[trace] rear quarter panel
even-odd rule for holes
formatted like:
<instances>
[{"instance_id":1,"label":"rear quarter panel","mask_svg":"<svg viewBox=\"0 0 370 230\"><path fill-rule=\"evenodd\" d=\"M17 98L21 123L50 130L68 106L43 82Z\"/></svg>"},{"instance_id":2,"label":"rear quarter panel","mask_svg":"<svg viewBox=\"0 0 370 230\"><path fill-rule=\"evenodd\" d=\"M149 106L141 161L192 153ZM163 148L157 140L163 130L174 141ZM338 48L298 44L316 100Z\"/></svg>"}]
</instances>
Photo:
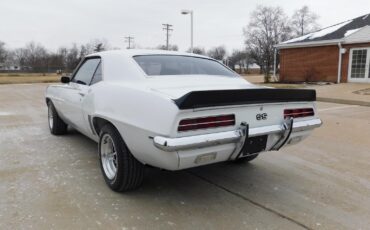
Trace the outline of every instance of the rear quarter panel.
<instances>
[{"instance_id":1,"label":"rear quarter panel","mask_svg":"<svg viewBox=\"0 0 370 230\"><path fill-rule=\"evenodd\" d=\"M157 135L166 136L170 136L179 110L171 99L163 97L157 93L145 88L134 88L129 83L125 84L103 83L103 82L95 87L92 97L95 105L91 106L93 117L100 117L109 121L117 128L127 145L132 154L141 162L159 167L176 170L178 166L178 157L177 153L166 153L154 147L152 138Z\"/></svg>"}]
</instances>

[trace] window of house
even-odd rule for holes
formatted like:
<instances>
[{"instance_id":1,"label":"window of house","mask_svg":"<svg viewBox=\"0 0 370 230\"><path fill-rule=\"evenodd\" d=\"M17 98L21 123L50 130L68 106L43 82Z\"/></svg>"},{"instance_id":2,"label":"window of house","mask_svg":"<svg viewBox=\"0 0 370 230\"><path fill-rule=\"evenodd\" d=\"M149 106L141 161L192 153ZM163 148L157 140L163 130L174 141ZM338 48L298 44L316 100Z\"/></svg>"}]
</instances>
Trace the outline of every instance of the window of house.
<instances>
[{"instance_id":1,"label":"window of house","mask_svg":"<svg viewBox=\"0 0 370 230\"><path fill-rule=\"evenodd\" d=\"M365 78L368 69L367 64L367 60L368 56L367 49L359 49L357 50L353 50L352 53L351 73L351 78Z\"/></svg>"}]
</instances>

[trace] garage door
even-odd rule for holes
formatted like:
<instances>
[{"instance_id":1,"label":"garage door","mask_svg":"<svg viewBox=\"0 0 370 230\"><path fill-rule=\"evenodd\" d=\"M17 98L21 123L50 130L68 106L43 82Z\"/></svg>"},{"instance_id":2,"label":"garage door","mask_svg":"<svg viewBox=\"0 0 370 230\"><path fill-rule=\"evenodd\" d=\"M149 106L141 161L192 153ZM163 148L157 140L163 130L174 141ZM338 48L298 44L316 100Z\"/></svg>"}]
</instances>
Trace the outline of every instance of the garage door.
<instances>
[{"instance_id":1,"label":"garage door","mask_svg":"<svg viewBox=\"0 0 370 230\"><path fill-rule=\"evenodd\" d=\"M370 48L356 48L350 50L349 75L348 73L349 78L348 81L351 82L361 82L370 83Z\"/></svg>"}]
</instances>

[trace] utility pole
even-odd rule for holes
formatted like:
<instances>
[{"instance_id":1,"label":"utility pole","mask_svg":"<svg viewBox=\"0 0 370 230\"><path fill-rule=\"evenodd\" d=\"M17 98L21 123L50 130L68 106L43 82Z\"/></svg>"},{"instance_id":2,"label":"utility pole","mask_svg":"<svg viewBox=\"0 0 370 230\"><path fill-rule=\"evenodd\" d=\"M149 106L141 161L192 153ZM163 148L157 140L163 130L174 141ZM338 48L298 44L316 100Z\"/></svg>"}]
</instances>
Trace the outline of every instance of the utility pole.
<instances>
[{"instance_id":1,"label":"utility pole","mask_svg":"<svg viewBox=\"0 0 370 230\"><path fill-rule=\"evenodd\" d=\"M128 36L126 37L125 38L125 42L129 44L128 45L127 49L131 49L131 43L133 42L134 38L135 37Z\"/></svg>"},{"instance_id":2,"label":"utility pole","mask_svg":"<svg viewBox=\"0 0 370 230\"><path fill-rule=\"evenodd\" d=\"M166 49L169 50L169 32L174 30L170 28L174 26L173 25L167 24L161 24L164 26L163 29L164 30L166 30Z\"/></svg>"}]
</instances>

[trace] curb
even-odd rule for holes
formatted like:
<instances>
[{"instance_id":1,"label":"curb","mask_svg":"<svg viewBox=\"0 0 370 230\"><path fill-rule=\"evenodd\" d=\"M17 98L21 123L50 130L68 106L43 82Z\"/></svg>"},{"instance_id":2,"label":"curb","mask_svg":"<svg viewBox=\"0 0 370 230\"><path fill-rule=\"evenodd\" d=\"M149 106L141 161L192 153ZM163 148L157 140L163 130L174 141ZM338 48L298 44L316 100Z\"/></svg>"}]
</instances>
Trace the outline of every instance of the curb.
<instances>
[{"instance_id":1,"label":"curb","mask_svg":"<svg viewBox=\"0 0 370 230\"><path fill-rule=\"evenodd\" d=\"M317 101L326 102L342 104L353 105L366 106L370 107L370 102L362 101L351 100L343 99L327 98L321 97L317 97Z\"/></svg>"}]
</instances>

